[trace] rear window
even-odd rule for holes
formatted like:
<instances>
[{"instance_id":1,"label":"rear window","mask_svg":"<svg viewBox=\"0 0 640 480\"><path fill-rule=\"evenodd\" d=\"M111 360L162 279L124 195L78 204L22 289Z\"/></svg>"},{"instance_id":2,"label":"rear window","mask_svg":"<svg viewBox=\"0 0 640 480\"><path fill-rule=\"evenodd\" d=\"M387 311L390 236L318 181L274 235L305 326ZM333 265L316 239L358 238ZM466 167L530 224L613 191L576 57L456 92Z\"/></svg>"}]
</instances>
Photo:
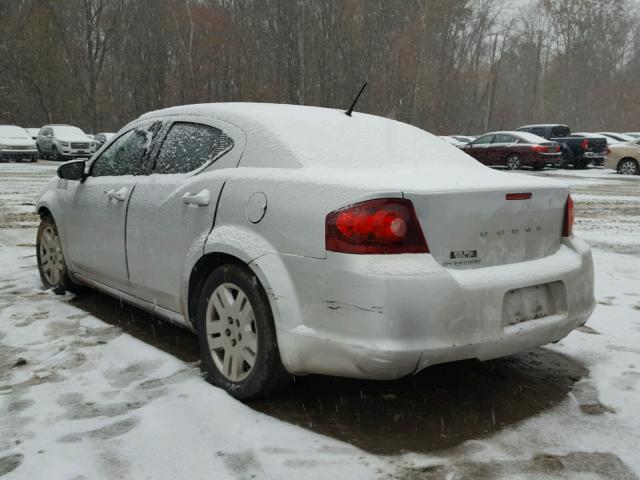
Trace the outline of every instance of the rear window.
<instances>
[{"instance_id":1,"label":"rear window","mask_svg":"<svg viewBox=\"0 0 640 480\"><path fill-rule=\"evenodd\" d=\"M232 139L216 128L207 125L182 122L176 122L172 126L165 139L158 155L154 169L154 173L164 174L187 173L196 170L215 158L231 149L233 145Z\"/></svg>"},{"instance_id":2,"label":"rear window","mask_svg":"<svg viewBox=\"0 0 640 480\"><path fill-rule=\"evenodd\" d=\"M551 137L566 137L570 135L570 130L568 127L564 126L557 126L552 128L551 133Z\"/></svg>"}]
</instances>

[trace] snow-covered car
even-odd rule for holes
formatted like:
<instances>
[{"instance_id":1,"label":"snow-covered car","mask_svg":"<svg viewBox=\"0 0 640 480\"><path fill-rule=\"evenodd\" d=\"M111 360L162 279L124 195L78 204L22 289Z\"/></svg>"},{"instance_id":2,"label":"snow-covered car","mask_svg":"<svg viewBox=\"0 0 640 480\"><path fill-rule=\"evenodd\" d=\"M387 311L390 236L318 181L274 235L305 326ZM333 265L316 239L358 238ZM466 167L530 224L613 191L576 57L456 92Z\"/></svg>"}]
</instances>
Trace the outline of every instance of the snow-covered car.
<instances>
[{"instance_id":1,"label":"snow-covered car","mask_svg":"<svg viewBox=\"0 0 640 480\"><path fill-rule=\"evenodd\" d=\"M114 137L116 133L99 133L95 135L94 135L93 139L96 141L98 148L99 148Z\"/></svg>"},{"instance_id":2,"label":"snow-covered car","mask_svg":"<svg viewBox=\"0 0 640 480\"><path fill-rule=\"evenodd\" d=\"M11 161L28 160L32 162L36 162L38 154L36 144L25 129L14 125L0 125L0 161Z\"/></svg>"},{"instance_id":3,"label":"snow-covered car","mask_svg":"<svg viewBox=\"0 0 640 480\"><path fill-rule=\"evenodd\" d=\"M623 143L628 142L634 140L634 137L625 134L613 132L597 132L598 134L603 135L608 138L612 139L617 142Z\"/></svg>"},{"instance_id":4,"label":"snow-covered car","mask_svg":"<svg viewBox=\"0 0 640 480\"><path fill-rule=\"evenodd\" d=\"M640 132L625 132L624 134L633 138L640 138Z\"/></svg>"},{"instance_id":5,"label":"snow-covered car","mask_svg":"<svg viewBox=\"0 0 640 480\"><path fill-rule=\"evenodd\" d=\"M439 363L470 358L493 359L556 342L587 321L594 307L592 257L588 246L572 234L573 206L567 185L557 180L495 171L423 130L381 117L314 107L242 103L181 106L145 114L125 127L90 161L75 160L59 166L58 175L45 186L35 205L41 220L35 248L43 286L60 292L88 285L196 331L209 381L241 399L266 393L284 385L293 375L320 374L373 379L396 379Z\"/></svg>"},{"instance_id":6,"label":"snow-covered car","mask_svg":"<svg viewBox=\"0 0 640 480\"><path fill-rule=\"evenodd\" d=\"M80 157L89 158L97 149L97 143L91 139L79 128L74 126L61 124L57 125L47 125L41 128L36 139L38 150L42 158L51 159L55 161L62 161Z\"/></svg>"},{"instance_id":7,"label":"snow-covered car","mask_svg":"<svg viewBox=\"0 0 640 480\"><path fill-rule=\"evenodd\" d=\"M634 139L633 141L622 143L618 143L609 147L609 152L605 160L605 167L616 170L618 173L628 175L640 175L640 139Z\"/></svg>"},{"instance_id":8,"label":"snow-covered car","mask_svg":"<svg viewBox=\"0 0 640 480\"><path fill-rule=\"evenodd\" d=\"M465 143L469 143L475 140L477 137L465 135L450 135L450 137L455 139L461 142Z\"/></svg>"},{"instance_id":9,"label":"snow-covered car","mask_svg":"<svg viewBox=\"0 0 640 480\"><path fill-rule=\"evenodd\" d=\"M37 139L37 136L40 130L40 128L25 128L25 129L32 139L35 140Z\"/></svg>"},{"instance_id":10,"label":"snow-covered car","mask_svg":"<svg viewBox=\"0 0 640 480\"><path fill-rule=\"evenodd\" d=\"M439 138L450 144L459 148L460 148L466 145L466 143L458 140L450 136L439 136Z\"/></svg>"}]
</instances>

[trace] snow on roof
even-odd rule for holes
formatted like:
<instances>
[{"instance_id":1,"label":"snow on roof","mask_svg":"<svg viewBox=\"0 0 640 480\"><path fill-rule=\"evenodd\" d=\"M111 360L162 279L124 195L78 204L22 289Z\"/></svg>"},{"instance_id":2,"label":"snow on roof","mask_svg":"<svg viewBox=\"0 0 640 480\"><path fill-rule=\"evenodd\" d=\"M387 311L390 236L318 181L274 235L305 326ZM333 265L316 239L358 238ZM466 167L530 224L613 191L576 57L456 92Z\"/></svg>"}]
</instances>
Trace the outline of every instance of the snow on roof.
<instances>
[{"instance_id":1,"label":"snow on roof","mask_svg":"<svg viewBox=\"0 0 640 480\"><path fill-rule=\"evenodd\" d=\"M481 189L491 185L498 186L529 185L550 186L551 181L538 177L519 175L518 177L493 170L483 165L456 147L419 128L387 118L355 112L351 118L341 110L317 107L276 104L242 103L214 103L174 107L147 113L132 123L168 116L207 116L232 124L242 130L246 136L246 145L239 167L293 168L306 170L292 174L298 179L309 176L329 184L341 183L382 188L420 189L426 186L467 189Z\"/></svg>"},{"instance_id":2,"label":"snow on roof","mask_svg":"<svg viewBox=\"0 0 640 480\"><path fill-rule=\"evenodd\" d=\"M555 127L559 126L568 128L566 125L562 124L534 124L530 125L526 125L518 128L531 128L540 127L544 128Z\"/></svg>"}]
</instances>

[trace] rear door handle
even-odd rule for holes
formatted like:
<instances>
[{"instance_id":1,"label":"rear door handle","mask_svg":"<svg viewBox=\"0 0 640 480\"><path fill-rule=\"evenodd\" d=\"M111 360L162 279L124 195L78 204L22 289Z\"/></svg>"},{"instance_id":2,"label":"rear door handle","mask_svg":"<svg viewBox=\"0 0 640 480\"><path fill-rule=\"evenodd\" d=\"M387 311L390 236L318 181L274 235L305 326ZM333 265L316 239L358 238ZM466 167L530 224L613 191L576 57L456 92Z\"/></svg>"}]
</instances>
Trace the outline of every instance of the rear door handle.
<instances>
[{"instance_id":1,"label":"rear door handle","mask_svg":"<svg viewBox=\"0 0 640 480\"><path fill-rule=\"evenodd\" d=\"M188 192L183 195L183 202L187 204L192 204L201 206L205 206L209 204L210 200L210 193L208 189L204 189L199 192L195 194L191 194Z\"/></svg>"},{"instance_id":2,"label":"rear door handle","mask_svg":"<svg viewBox=\"0 0 640 480\"><path fill-rule=\"evenodd\" d=\"M112 199L114 199L118 201L124 201L126 200L128 195L128 191L126 187L122 187L122 188L116 191L115 189L111 189L105 192L107 196L107 198Z\"/></svg>"}]
</instances>

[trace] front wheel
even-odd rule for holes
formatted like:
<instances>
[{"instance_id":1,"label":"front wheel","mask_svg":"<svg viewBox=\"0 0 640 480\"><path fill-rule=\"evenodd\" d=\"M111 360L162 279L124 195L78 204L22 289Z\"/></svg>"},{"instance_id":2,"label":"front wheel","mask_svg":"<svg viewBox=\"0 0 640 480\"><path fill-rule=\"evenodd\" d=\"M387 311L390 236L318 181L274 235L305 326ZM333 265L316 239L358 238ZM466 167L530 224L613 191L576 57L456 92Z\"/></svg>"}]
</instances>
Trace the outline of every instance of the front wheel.
<instances>
[{"instance_id":1,"label":"front wheel","mask_svg":"<svg viewBox=\"0 0 640 480\"><path fill-rule=\"evenodd\" d=\"M509 155L506 160L506 165L508 169L513 170L519 169L521 167L521 163L519 157L516 155Z\"/></svg>"},{"instance_id":2,"label":"front wheel","mask_svg":"<svg viewBox=\"0 0 640 480\"><path fill-rule=\"evenodd\" d=\"M618 173L626 175L636 175L640 174L640 168L637 161L633 159L626 159L622 160L618 166Z\"/></svg>"},{"instance_id":3,"label":"front wheel","mask_svg":"<svg viewBox=\"0 0 640 480\"><path fill-rule=\"evenodd\" d=\"M52 148L52 160L58 162L63 161L63 157L62 156L55 145Z\"/></svg>"},{"instance_id":4,"label":"front wheel","mask_svg":"<svg viewBox=\"0 0 640 480\"><path fill-rule=\"evenodd\" d=\"M272 312L265 292L255 275L248 268L235 264L227 264L218 268L211 273L204 285L199 299L196 322L202 359L207 373L207 380L214 385L222 388L237 399L245 399L274 392L287 384L290 378L282 364L278 348Z\"/></svg>"},{"instance_id":5,"label":"front wheel","mask_svg":"<svg viewBox=\"0 0 640 480\"><path fill-rule=\"evenodd\" d=\"M36 252L38 268L41 280L46 289L53 288L56 293L62 293L66 290L74 292L77 292L81 287L73 282L68 275L60 238L55 222L51 216L44 216L41 221L37 234L36 243Z\"/></svg>"}]
</instances>

